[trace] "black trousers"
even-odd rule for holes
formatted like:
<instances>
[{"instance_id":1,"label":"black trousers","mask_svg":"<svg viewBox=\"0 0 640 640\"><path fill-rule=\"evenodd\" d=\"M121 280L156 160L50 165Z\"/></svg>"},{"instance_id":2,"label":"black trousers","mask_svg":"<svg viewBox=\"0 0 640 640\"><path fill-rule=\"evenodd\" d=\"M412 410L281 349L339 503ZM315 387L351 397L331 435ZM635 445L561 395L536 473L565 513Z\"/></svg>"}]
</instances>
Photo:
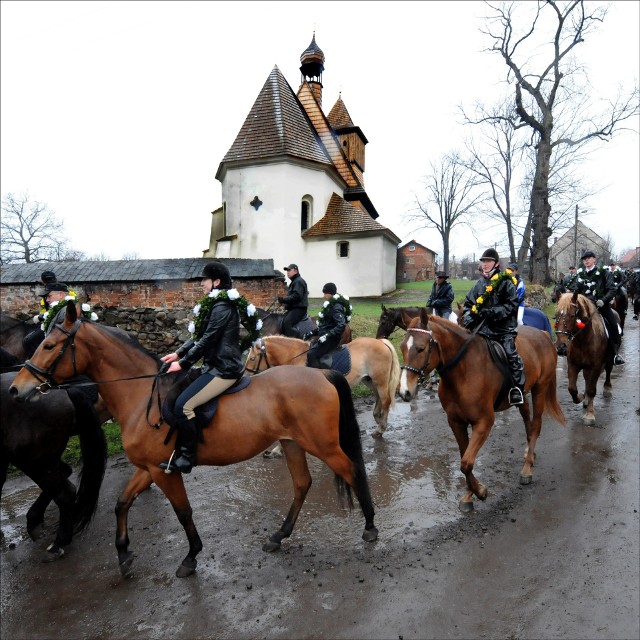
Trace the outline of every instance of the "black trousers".
<instances>
[{"instance_id":1,"label":"black trousers","mask_svg":"<svg viewBox=\"0 0 640 640\"><path fill-rule=\"evenodd\" d=\"M498 338L497 338L500 342L505 350L514 385L519 387L524 388L525 379L524 372L523 362L516 349L515 344L515 335L511 334L507 334Z\"/></svg>"},{"instance_id":2,"label":"black trousers","mask_svg":"<svg viewBox=\"0 0 640 640\"><path fill-rule=\"evenodd\" d=\"M293 328L298 323L307 315L307 308L295 308L288 311L284 316L282 328L283 335L291 337L301 338Z\"/></svg>"},{"instance_id":3,"label":"black trousers","mask_svg":"<svg viewBox=\"0 0 640 640\"><path fill-rule=\"evenodd\" d=\"M339 340L329 339L326 342L322 343L317 342L311 347L307 353L307 366L317 368L321 368L320 361L321 357L335 349L339 345Z\"/></svg>"},{"instance_id":4,"label":"black trousers","mask_svg":"<svg viewBox=\"0 0 640 640\"><path fill-rule=\"evenodd\" d=\"M613 311L609 305L605 304L599 311L605 322L609 336L609 342L616 353L621 343L621 336L618 330L618 323Z\"/></svg>"}]
</instances>

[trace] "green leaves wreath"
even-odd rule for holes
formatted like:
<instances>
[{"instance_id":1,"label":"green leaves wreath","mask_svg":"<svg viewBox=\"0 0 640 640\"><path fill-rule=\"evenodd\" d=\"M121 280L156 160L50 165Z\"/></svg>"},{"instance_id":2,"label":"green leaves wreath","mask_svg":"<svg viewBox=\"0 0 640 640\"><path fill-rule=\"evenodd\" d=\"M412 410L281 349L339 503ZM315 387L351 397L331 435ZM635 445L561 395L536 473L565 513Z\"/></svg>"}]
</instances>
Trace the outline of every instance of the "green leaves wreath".
<instances>
[{"instance_id":1,"label":"green leaves wreath","mask_svg":"<svg viewBox=\"0 0 640 640\"><path fill-rule=\"evenodd\" d=\"M470 308L473 313L479 314L482 309L487 305L493 291L496 290L503 281L508 279L512 281L515 287L517 284L517 279L509 268L504 271L494 274L487 283L483 292L476 300L474 305Z\"/></svg>"},{"instance_id":2,"label":"green leaves wreath","mask_svg":"<svg viewBox=\"0 0 640 640\"><path fill-rule=\"evenodd\" d=\"M346 321L350 322L352 315L352 306L349 300L349 298L337 293L323 303L323 307L318 314L318 325L321 325L324 320L324 311L328 310L333 305L337 303L341 304L345 310Z\"/></svg>"}]
</instances>

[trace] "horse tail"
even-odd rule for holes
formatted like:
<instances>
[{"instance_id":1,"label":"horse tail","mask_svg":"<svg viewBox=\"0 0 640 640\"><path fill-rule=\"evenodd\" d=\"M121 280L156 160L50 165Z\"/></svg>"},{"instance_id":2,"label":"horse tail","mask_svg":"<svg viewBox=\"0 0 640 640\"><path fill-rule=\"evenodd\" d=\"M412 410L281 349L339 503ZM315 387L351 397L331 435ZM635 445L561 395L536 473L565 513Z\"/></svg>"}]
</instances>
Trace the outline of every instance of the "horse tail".
<instances>
[{"instance_id":1,"label":"horse tail","mask_svg":"<svg viewBox=\"0 0 640 640\"><path fill-rule=\"evenodd\" d=\"M390 341L386 339L380 339L390 351L392 359L391 367L387 389L391 400L390 407L395 407L395 401L400 379L401 372L398 355L396 349Z\"/></svg>"},{"instance_id":2,"label":"horse tail","mask_svg":"<svg viewBox=\"0 0 640 640\"><path fill-rule=\"evenodd\" d=\"M544 411L562 425L566 424L566 418L558 401L557 396L557 391L556 370L554 366L553 376L547 387Z\"/></svg>"},{"instance_id":3,"label":"horse tail","mask_svg":"<svg viewBox=\"0 0 640 640\"><path fill-rule=\"evenodd\" d=\"M369 488L363 456L360 429L357 420L350 387L343 375L333 370L328 370L325 374L329 382L335 387L338 394L340 406L339 435L339 443L341 448L353 464L353 486L364 514L373 513L373 505ZM346 494L350 511L354 507L351 487L341 477L335 474L336 489L342 503Z\"/></svg>"},{"instance_id":4,"label":"horse tail","mask_svg":"<svg viewBox=\"0 0 640 640\"><path fill-rule=\"evenodd\" d=\"M80 390L72 388L67 391L75 409L76 423L82 456L82 468L79 477L80 481L75 500L74 533L79 533L89 524L96 510L100 490L105 473L107 458L107 448L106 439L97 413L90 399Z\"/></svg>"}]
</instances>

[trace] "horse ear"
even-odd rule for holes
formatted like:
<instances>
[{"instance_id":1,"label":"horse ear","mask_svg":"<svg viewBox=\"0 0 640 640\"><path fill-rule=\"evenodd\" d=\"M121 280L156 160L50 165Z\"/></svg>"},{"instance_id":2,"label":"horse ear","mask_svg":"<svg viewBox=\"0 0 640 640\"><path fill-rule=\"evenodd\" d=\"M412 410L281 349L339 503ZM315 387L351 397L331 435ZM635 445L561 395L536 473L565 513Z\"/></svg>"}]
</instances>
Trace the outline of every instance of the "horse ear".
<instances>
[{"instance_id":1,"label":"horse ear","mask_svg":"<svg viewBox=\"0 0 640 640\"><path fill-rule=\"evenodd\" d=\"M572 301L575 304L577 302L578 296L578 292L577 290L573 292Z\"/></svg>"},{"instance_id":2,"label":"horse ear","mask_svg":"<svg viewBox=\"0 0 640 640\"><path fill-rule=\"evenodd\" d=\"M425 327L427 326L429 319L429 314L426 307L421 307L420 310L420 316L421 324Z\"/></svg>"},{"instance_id":3,"label":"horse ear","mask_svg":"<svg viewBox=\"0 0 640 640\"><path fill-rule=\"evenodd\" d=\"M382 311L385 312L386 312L386 308L384 304L381 304Z\"/></svg>"},{"instance_id":4,"label":"horse ear","mask_svg":"<svg viewBox=\"0 0 640 640\"><path fill-rule=\"evenodd\" d=\"M78 317L78 311L75 304L72 300L68 300L66 308L66 314L65 323L74 324Z\"/></svg>"}]
</instances>

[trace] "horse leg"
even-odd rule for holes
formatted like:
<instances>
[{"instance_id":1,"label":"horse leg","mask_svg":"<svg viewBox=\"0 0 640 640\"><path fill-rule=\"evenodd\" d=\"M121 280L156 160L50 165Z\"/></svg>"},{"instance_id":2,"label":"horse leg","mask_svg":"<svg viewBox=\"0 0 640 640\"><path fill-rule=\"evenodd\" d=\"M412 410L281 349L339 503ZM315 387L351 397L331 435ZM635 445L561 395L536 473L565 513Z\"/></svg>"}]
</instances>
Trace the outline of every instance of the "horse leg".
<instances>
[{"instance_id":1,"label":"horse leg","mask_svg":"<svg viewBox=\"0 0 640 640\"><path fill-rule=\"evenodd\" d=\"M176 572L177 577L182 578L192 575L196 571L197 561L196 557L202 549L203 545L192 518L192 509L185 488L182 474L177 473L165 474L162 470L151 469L151 479L163 492L171 504L177 516L180 523L183 527L189 543L189 550Z\"/></svg>"},{"instance_id":2,"label":"horse leg","mask_svg":"<svg viewBox=\"0 0 640 640\"><path fill-rule=\"evenodd\" d=\"M44 521L44 515L47 508L53 499L53 497L48 490L42 490L41 493L29 509L26 515L27 529L28 534L33 541L38 540L41 534ZM72 468L64 462L60 461L59 466L60 472L65 478L69 478L72 472Z\"/></svg>"},{"instance_id":3,"label":"horse leg","mask_svg":"<svg viewBox=\"0 0 640 640\"><path fill-rule=\"evenodd\" d=\"M545 403L545 390L536 387L531 389L531 394L533 405L533 420L531 417L528 399L524 396L524 403L518 407L524 422L527 438L527 443L524 453L524 463L520 473L519 482L524 485L532 483L532 471L535 461L535 446L541 430L542 419Z\"/></svg>"},{"instance_id":4,"label":"horse leg","mask_svg":"<svg viewBox=\"0 0 640 640\"><path fill-rule=\"evenodd\" d=\"M605 365L605 380L603 388L603 398L612 398L612 391L611 374L613 367L613 358L607 358Z\"/></svg>"},{"instance_id":5,"label":"horse leg","mask_svg":"<svg viewBox=\"0 0 640 640\"><path fill-rule=\"evenodd\" d=\"M568 378L568 390L572 398L573 404L578 404L583 401L584 396L578 392L577 383L578 376L580 369L578 366L569 361L568 362L567 374Z\"/></svg>"},{"instance_id":6,"label":"horse leg","mask_svg":"<svg viewBox=\"0 0 640 640\"><path fill-rule=\"evenodd\" d=\"M129 542L127 520L128 512L138 494L145 490L152 484L152 479L148 471L144 469L138 468L125 488L119 496L115 509L116 519L116 539L115 544L118 555L119 565L122 576L129 577L132 563L135 556L132 552L128 550Z\"/></svg>"},{"instance_id":7,"label":"horse leg","mask_svg":"<svg viewBox=\"0 0 640 640\"><path fill-rule=\"evenodd\" d=\"M378 439L382 437L387 428L387 424L389 408L391 403L391 399L386 397L384 398L381 397L380 389L376 388L373 383L370 387L374 392L376 400L373 412L374 419L377 426L373 434L373 437Z\"/></svg>"},{"instance_id":8,"label":"horse leg","mask_svg":"<svg viewBox=\"0 0 640 640\"><path fill-rule=\"evenodd\" d=\"M594 401L597 389L597 384L601 371L597 369L595 370L584 370L585 390L583 405L585 409L582 418L583 425L588 426L594 426L596 422L595 418Z\"/></svg>"},{"instance_id":9,"label":"horse leg","mask_svg":"<svg viewBox=\"0 0 640 640\"><path fill-rule=\"evenodd\" d=\"M312 483L312 479L309 471L305 452L297 443L291 440L282 440L281 442L288 468L292 479L294 490L294 498L288 513L279 530L271 535L268 542L263 545L263 551L271 552L278 550L281 546L281 541L291 535L296 521L309 489Z\"/></svg>"}]
</instances>

